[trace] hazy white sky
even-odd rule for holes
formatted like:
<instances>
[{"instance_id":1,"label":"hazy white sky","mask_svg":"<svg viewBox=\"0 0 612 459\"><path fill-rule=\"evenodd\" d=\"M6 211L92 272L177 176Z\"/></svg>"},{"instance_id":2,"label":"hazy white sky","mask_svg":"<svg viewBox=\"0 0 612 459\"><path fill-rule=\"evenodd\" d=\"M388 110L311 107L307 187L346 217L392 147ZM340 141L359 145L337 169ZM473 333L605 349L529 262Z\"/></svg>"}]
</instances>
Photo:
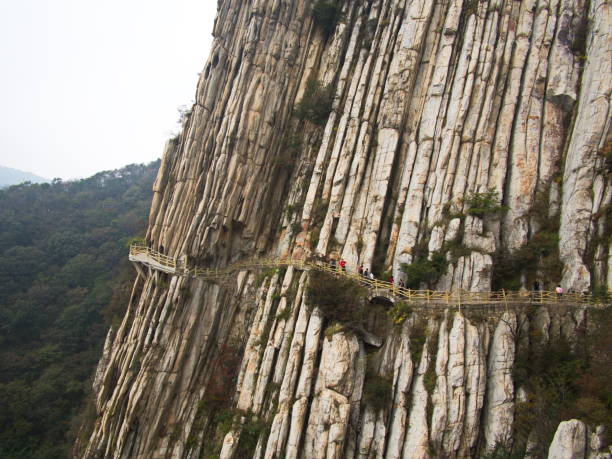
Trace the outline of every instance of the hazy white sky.
<instances>
[{"instance_id":1,"label":"hazy white sky","mask_svg":"<svg viewBox=\"0 0 612 459\"><path fill-rule=\"evenodd\" d=\"M165 141L177 127L177 106L190 104L194 97L198 73L202 70L210 48L212 27L216 11L216 0L0 0L0 165L26 170L48 178L61 177L65 179L88 176L101 170L117 168L133 162L147 162L161 156Z\"/></svg>"}]
</instances>

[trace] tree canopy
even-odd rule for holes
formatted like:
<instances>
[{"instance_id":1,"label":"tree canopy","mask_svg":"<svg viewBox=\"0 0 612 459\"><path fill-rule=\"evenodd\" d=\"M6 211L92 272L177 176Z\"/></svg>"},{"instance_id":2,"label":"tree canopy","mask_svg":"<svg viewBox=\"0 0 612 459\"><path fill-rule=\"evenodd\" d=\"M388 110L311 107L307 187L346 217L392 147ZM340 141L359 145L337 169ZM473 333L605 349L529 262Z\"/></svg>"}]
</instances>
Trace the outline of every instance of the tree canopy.
<instances>
[{"instance_id":1,"label":"tree canopy","mask_svg":"<svg viewBox=\"0 0 612 459\"><path fill-rule=\"evenodd\" d=\"M131 165L118 170L102 172L88 179L66 182L57 179L49 184L24 184L0 190L0 458L66 458L81 420L74 417L83 409L84 398L91 392L91 378L110 324L120 318L134 276L126 260L126 247L130 238L142 234L145 228L152 195L152 184L159 166L158 161L146 165Z\"/></svg>"}]
</instances>

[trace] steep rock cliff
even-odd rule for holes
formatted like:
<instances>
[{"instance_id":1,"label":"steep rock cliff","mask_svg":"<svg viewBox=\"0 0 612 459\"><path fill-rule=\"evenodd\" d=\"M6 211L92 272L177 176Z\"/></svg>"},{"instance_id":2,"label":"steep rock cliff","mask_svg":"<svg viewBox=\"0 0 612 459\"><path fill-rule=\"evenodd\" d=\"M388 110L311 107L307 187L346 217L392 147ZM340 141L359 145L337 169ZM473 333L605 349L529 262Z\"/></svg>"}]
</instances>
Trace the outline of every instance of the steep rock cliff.
<instances>
[{"instance_id":1,"label":"steep rock cliff","mask_svg":"<svg viewBox=\"0 0 612 459\"><path fill-rule=\"evenodd\" d=\"M518 288L538 279L581 291L596 285L610 285L612 257L609 246L610 174L610 79L612 6L604 0L444 1L371 0L338 2L327 20L312 13L315 2L304 0L219 0L213 48L198 85L196 101L179 137L168 142L154 191L147 241L153 247L190 264L220 268L247 256L323 254L346 258L350 271L361 264L379 274L390 269L397 280L403 277L402 265L440 254L449 262L445 273L430 282L437 288L486 291L504 281L510 265ZM370 350L358 334L346 331L323 333L331 324L305 295L309 273L290 268L285 272L244 272L217 284L151 271L137 279L127 315L118 330L111 330L95 382L98 415L85 457L237 457L472 457L512 441L517 406L530 396L514 383L515 358L524 342L517 341L519 328L538 329L545 340L564 339L571 342L589 321L585 310L495 311L477 317L463 311L417 312L400 327L378 324L385 343L379 351ZM573 448L585 454L599 454L605 441L595 448L586 438L591 427L564 424L550 449ZM366 387L391 380L388 401L376 407L363 401ZM425 328L425 344L416 353L411 333L416 325ZM567 446L567 438L584 432L584 444ZM549 447L535 437L528 441L534 450Z\"/></svg>"}]
</instances>

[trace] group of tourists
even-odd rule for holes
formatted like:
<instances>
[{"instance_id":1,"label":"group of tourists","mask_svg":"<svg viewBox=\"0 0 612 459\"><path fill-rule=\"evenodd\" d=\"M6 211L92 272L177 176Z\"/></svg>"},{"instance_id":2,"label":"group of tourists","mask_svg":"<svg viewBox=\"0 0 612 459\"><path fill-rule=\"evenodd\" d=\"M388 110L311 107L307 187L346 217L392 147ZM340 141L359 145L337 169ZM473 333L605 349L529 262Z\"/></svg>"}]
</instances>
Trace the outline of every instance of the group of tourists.
<instances>
[{"instance_id":1,"label":"group of tourists","mask_svg":"<svg viewBox=\"0 0 612 459\"><path fill-rule=\"evenodd\" d=\"M363 269L363 265L360 265L358 268L358 274L368 279L374 280L375 278L373 272L369 271L368 268Z\"/></svg>"},{"instance_id":2,"label":"group of tourists","mask_svg":"<svg viewBox=\"0 0 612 459\"><path fill-rule=\"evenodd\" d=\"M314 257L316 262L322 264L326 264L334 271L338 271L347 272L347 262L342 257L338 260L319 254ZM359 265L357 271L358 274L363 277L370 280L375 280L376 278L373 272L368 269L363 267L363 265ZM403 288L405 287L404 281L400 279L396 286ZM393 276L391 276L388 281L390 283L394 286L396 285Z\"/></svg>"},{"instance_id":3,"label":"group of tourists","mask_svg":"<svg viewBox=\"0 0 612 459\"><path fill-rule=\"evenodd\" d=\"M335 259L331 259L328 263L330 267L334 270L341 270L345 272L346 272L346 261L343 259L337 262L336 261Z\"/></svg>"}]
</instances>

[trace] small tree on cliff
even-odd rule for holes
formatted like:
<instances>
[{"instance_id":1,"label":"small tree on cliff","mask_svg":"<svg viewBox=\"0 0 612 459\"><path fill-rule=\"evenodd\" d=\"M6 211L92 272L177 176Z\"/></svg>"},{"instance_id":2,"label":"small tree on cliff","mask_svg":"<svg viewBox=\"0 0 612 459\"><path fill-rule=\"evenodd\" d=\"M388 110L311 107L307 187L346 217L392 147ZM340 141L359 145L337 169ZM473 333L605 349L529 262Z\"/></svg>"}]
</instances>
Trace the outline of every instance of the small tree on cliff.
<instances>
[{"instance_id":1,"label":"small tree on cliff","mask_svg":"<svg viewBox=\"0 0 612 459\"><path fill-rule=\"evenodd\" d=\"M320 28L326 38L330 36L334 30L340 13L338 6L331 1L319 0L313 5L312 13L315 25Z\"/></svg>"},{"instance_id":2,"label":"small tree on cliff","mask_svg":"<svg viewBox=\"0 0 612 459\"><path fill-rule=\"evenodd\" d=\"M324 86L314 78L309 78L307 82L303 97L300 102L296 105L295 112L296 116L303 120L305 119L317 125L324 125L332 109L333 97L333 90L331 86Z\"/></svg>"},{"instance_id":3,"label":"small tree on cliff","mask_svg":"<svg viewBox=\"0 0 612 459\"><path fill-rule=\"evenodd\" d=\"M309 303L320 308L326 318L344 324L360 324L362 320L364 299L367 294L367 290L357 282L342 276L335 277L327 273L319 271L311 270L307 291Z\"/></svg>"},{"instance_id":4,"label":"small tree on cliff","mask_svg":"<svg viewBox=\"0 0 612 459\"><path fill-rule=\"evenodd\" d=\"M499 215L507 211L508 207L499 204L500 200L499 194L496 190L492 189L487 192L481 193L476 193L476 192L468 194L463 200L464 203L467 207L467 214L481 218L483 218L488 215Z\"/></svg>"}]
</instances>

